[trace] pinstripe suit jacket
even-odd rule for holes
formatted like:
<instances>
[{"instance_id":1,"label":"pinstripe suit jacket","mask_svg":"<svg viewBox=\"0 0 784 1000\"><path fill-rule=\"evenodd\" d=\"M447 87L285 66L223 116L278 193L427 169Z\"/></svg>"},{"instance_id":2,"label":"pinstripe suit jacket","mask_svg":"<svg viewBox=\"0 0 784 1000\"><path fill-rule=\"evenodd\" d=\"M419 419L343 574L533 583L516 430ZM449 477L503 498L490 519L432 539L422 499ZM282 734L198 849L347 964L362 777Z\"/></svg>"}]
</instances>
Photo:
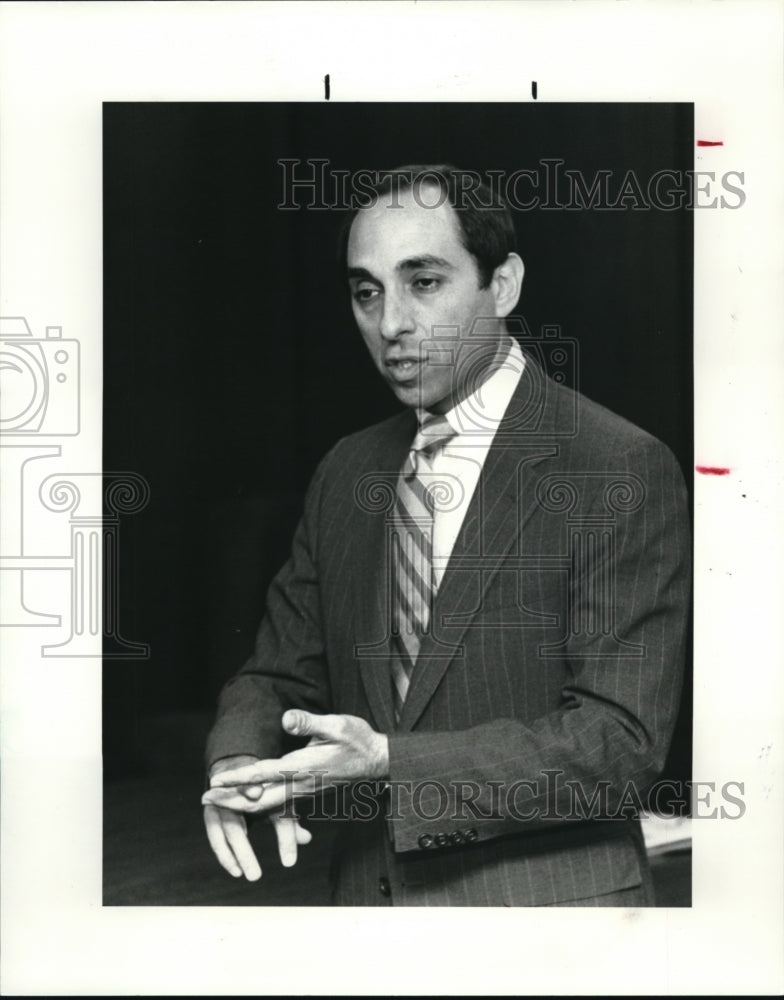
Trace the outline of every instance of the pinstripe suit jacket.
<instances>
[{"instance_id":1,"label":"pinstripe suit jacket","mask_svg":"<svg viewBox=\"0 0 784 1000\"><path fill-rule=\"evenodd\" d=\"M357 787L355 818L341 824L333 869L334 901L352 905L594 905L622 890L647 886L646 856L632 806L661 772L680 698L689 595L690 546L686 494L681 472L668 449L647 433L547 377L531 357L492 445L436 598L430 635L425 637L399 724L394 719L390 676L389 517L396 478L417 428L410 411L341 440L321 462L310 487L289 560L272 584L254 655L224 689L207 750L207 763L239 752L274 758L284 750L279 717L287 707L358 715L389 736L390 788L374 797Z\"/></svg>"}]
</instances>

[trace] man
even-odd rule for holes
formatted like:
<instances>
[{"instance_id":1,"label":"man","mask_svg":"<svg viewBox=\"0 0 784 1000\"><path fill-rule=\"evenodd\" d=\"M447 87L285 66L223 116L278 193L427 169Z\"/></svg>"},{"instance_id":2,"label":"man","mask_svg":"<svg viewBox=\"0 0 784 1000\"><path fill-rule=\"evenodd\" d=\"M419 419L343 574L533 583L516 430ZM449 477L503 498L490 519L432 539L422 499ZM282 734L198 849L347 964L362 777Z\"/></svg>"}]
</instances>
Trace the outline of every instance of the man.
<instances>
[{"instance_id":1,"label":"man","mask_svg":"<svg viewBox=\"0 0 784 1000\"><path fill-rule=\"evenodd\" d=\"M271 586L254 654L224 690L207 751L211 787L203 797L208 838L219 861L232 875L258 879L261 871L246 836L245 814L268 814L275 826L283 865L295 863L298 847L310 839L291 809L291 799L332 785L351 788L333 865L334 902L347 905L652 905L650 877L636 812L664 763L680 696L689 587L689 544L685 488L676 461L661 442L545 375L536 344L524 353L507 331L524 276L509 215L484 186L463 206L457 172L443 166L393 171L377 188L378 199L351 218L344 250L355 319L378 372L406 409L398 416L338 442L313 476L289 561Z\"/></svg>"}]
</instances>

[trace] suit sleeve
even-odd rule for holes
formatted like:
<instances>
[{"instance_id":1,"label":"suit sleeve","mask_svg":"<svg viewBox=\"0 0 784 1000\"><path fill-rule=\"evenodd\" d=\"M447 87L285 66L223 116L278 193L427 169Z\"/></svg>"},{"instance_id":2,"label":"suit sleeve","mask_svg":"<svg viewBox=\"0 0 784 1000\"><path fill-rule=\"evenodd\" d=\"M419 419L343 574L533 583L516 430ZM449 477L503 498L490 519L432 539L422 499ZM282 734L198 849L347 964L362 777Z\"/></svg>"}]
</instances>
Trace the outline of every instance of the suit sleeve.
<instances>
[{"instance_id":1,"label":"suit sleeve","mask_svg":"<svg viewBox=\"0 0 784 1000\"><path fill-rule=\"evenodd\" d=\"M251 754L263 759L281 756L284 735L280 718L287 708L298 707L318 714L332 710L325 658L319 587L315 565L317 542L316 521L329 455L318 466L306 496L304 511L294 536L290 558L269 587L265 615L258 631L253 654L234 677L227 683L220 694L216 721L208 737L206 755L207 768L219 758L241 754Z\"/></svg>"},{"instance_id":2,"label":"suit sleeve","mask_svg":"<svg viewBox=\"0 0 784 1000\"><path fill-rule=\"evenodd\" d=\"M396 796L391 823L396 852L424 847L422 840L453 829L480 842L511 833L539 833L565 821L589 818L594 807L611 816L626 806L634 809L663 768L677 713L682 683L690 591L690 538L687 496L682 474L671 452L659 442L646 436L613 460L612 470L633 472L644 485L644 499L637 509L618 515L613 545L608 558L595 564L591 576L572 580L574 610L586 610L600 590L600 576L613 580L614 628L612 636L597 628L590 637L570 635L566 652L568 675L561 692L560 708L530 722L503 717L462 731L397 733L389 736L390 782ZM639 654L618 656L618 640L627 644ZM597 607L600 619L606 608Z\"/></svg>"}]
</instances>

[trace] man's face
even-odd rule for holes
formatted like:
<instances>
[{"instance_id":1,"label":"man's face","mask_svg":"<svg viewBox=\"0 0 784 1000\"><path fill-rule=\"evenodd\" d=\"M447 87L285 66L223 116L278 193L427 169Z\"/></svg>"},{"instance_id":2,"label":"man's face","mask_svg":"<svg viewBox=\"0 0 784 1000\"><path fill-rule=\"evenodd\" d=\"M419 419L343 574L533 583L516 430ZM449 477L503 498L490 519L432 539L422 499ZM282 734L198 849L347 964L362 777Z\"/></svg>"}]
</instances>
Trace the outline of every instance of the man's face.
<instances>
[{"instance_id":1,"label":"man's face","mask_svg":"<svg viewBox=\"0 0 784 1000\"><path fill-rule=\"evenodd\" d=\"M390 207L390 198L381 198L374 207L361 210L352 224L347 247L347 264L354 316L376 367L402 404L443 412L467 394L468 379L476 377L475 365L460 364L460 341L489 341L489 354L502 338L502 325L497 319L493 288L481 289L476 262L463 245L456 212L447 202L435 209L418 204L410 190L398 195L399 207ZM433 204L438 201L436 189L425 187L418 201ZM487 318L487 322L474 324L477 318ZM439 339L433 344L434 331Z\"/></svg>"}]
</instances>

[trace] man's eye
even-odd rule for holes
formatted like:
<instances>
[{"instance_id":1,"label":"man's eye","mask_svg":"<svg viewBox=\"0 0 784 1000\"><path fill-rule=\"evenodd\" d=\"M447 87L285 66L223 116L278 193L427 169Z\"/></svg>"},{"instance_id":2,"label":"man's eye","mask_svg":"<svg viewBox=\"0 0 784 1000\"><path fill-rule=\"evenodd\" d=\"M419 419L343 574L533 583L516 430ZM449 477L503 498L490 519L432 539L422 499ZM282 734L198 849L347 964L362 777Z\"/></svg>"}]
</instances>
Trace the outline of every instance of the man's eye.
<instances>
[{"instance_id":1,"label":"man's eye","mask_svg":"<svg viewBox=\"0 0 784 1000\"><path fill-rule=\"evenodd\" d=\"M426 292L431 292L437 290L440 286L441 282L439 278L435 277L420 277L415 279L413 283L416 290Z\"/></svg>"},{"instance_id":2,"label":"man's eye","mask_svg":"<svg viewBox=\"0 0 784 1000\"><path fill-rule=\"evenodd\" d=\"M359 287L353 292L353 297L358 303L363 304L369 303L371 301L379 294L379 290L377 288L369 287Z\"/></svg>"}]
</instances>

